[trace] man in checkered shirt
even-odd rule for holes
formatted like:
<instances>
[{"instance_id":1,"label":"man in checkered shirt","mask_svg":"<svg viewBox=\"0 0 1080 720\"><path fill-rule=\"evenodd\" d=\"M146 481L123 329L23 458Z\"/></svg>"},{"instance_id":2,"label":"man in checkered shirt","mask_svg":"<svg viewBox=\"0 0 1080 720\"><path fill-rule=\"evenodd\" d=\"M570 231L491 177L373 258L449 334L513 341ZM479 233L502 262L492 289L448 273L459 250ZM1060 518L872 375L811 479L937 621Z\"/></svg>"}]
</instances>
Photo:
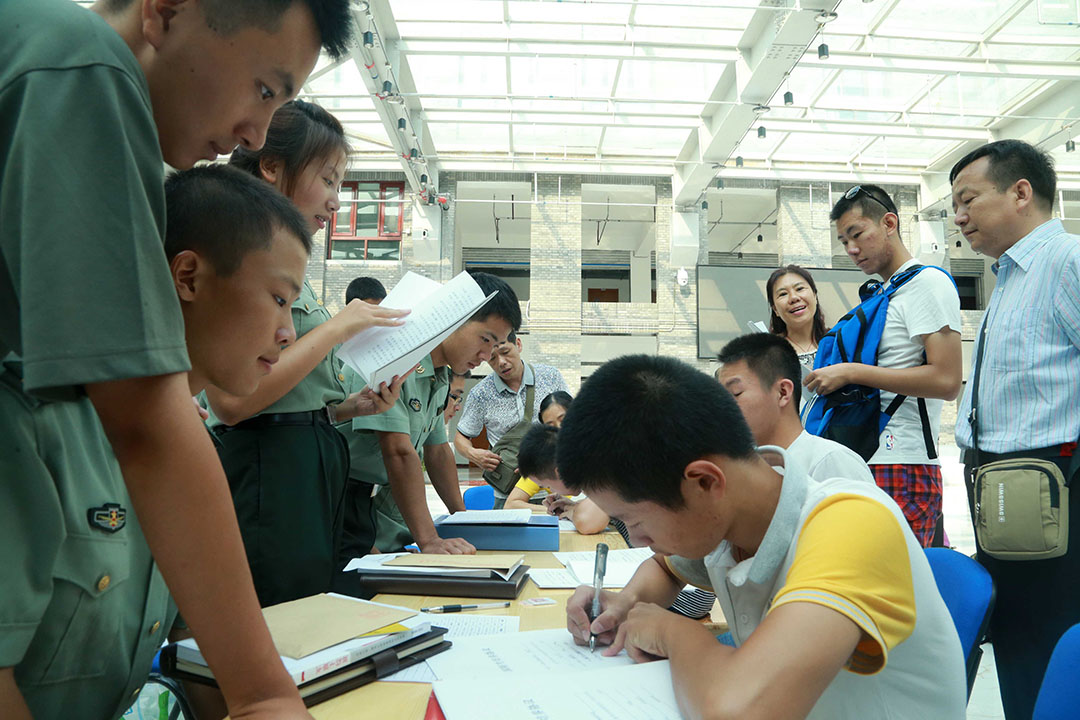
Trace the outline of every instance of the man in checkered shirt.
<instances>
[{"instance_id":1,"label":"man in checkered shirt","mask_svg":"<svg viewBox=\"0 0 1080 720\"><path fill-rule=\"evenodd\" d=\"M531 385L534 389L532 421L538 422L539 409L543 399L556 390L568 391L565 381L557 368L547 365L526 363L521 357L522 339L512 332L506 342L497 347L488 363L492 373L485 377L468 393L458 424L454 444L458 452L485 471L498 468L500 457L490 449L496 445L501 437L519 423L525 415L527 391ZM489 449L474 448L471 440L480 434L486 427ZM496 507L501 507L507 495L495 489Z\"/></svg>"}]
</instances>

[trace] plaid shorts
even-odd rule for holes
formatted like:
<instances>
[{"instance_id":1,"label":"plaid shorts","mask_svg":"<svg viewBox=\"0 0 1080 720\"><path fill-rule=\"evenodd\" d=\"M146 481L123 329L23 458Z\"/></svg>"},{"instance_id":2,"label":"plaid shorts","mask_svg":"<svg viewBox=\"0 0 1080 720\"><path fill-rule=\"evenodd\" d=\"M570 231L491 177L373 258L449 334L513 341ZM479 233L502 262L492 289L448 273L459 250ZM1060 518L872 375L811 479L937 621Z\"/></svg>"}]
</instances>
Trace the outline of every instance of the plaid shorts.
<instances>
[{"instance_id":1,"label":"plaid shorts","mask_svg":"<svg viewBox=\"0 0 1080 720\"><path fill-rule=\"evenodd\" d=\"M890 495L897 502L920 544L924 547L930 547L942 505L942 478L940 466L934 465L906 465L902 464L884 465L869 465L878 486Z\"/></svg>"}]
</instances>

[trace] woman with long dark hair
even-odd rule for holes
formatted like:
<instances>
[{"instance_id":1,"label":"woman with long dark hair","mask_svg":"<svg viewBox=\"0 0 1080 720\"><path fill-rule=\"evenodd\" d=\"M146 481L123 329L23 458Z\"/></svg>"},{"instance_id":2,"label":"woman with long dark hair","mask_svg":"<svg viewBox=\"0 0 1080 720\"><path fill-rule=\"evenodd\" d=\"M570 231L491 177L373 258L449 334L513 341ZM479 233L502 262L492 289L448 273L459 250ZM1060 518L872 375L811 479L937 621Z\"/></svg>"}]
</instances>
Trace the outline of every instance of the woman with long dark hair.
<instances>
[{"instance_id":1,"label":"woman with long dark hair","mask_svg":"<svg viewBox=\"0 0 1080 720\"><path fill-rule=\"evenodd\" d=\"M342 369L335 355L336 346L368 327L400 325L402 312L354 300L332 317L306 280L291 311L297 340L281 352L280 359L252 395L238 398L213 387L207 387L212 427L219 444L219 454L228 479L258 597L264 606L328 591L336 568L336 543L340 532L341 504L349 469L347 442L332 423L386 410L395 400L401 384L346 395ZM319 105L295 99L281 107L271 120L264 145L258 150L236 148L229 163L271 184L289 198L305 217L311 234L325 230L338 206L338 191L346 170L349 147L341 123Z\"/></svg>"},{"instance_id":2,"label":"woman with long dark hair","mask_svg":"<svg viewBox=\"0 0 1080 720\"><path fill-rule=\"evenodd\" d=\"M818 291L812 276L806 269L794 264L778 268L770 276L766 284L766 293L771 312L770 323L770 332L785 338L797 353L804 376L813 370L818 344L827 331L823 313L818 302ZM811 392L803 390L803 406L810 400Z\"/></svg>"}]
</instances>

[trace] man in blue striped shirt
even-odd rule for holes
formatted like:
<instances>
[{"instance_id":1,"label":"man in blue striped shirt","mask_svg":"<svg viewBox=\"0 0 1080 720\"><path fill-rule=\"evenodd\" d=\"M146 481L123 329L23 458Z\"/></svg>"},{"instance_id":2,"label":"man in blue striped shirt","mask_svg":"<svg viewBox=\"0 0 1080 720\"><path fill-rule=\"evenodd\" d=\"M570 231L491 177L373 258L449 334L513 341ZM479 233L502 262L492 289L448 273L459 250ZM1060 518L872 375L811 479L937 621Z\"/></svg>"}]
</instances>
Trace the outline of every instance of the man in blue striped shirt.
<instances>
[{"instance_id":1,"label":"man in blue striped shirt","mask_svg":"<svg viewBox=\"0 0 1080 720\"><path fill-rule=\"evenodd\" d=\"M1003 140L980 147L959 161L950 173L955 221L975 251L993 257L997 281L979 331L985 333L978 388L978 432L982 463L997 459L1001 454L1022 451L1041 457L1071 455L1080 431L1080 238L1066 232L1060 220L1051 218L1057 176L1046 153L1018 140ZM1070 542L1068 554L1055 559L1031 561L997 561L979 550L978 558L994 578L998 595L990 628L1004 709L1008 720L1029 719L1054 644L1066 629L1080 620L1080 539ZM967 383L956 428L956 442L963 450L970 499L974 457L970 417L973 383ZM1070 493L1070 512L1077 518L1080 492Z\"/></svg>"}]
</instances>

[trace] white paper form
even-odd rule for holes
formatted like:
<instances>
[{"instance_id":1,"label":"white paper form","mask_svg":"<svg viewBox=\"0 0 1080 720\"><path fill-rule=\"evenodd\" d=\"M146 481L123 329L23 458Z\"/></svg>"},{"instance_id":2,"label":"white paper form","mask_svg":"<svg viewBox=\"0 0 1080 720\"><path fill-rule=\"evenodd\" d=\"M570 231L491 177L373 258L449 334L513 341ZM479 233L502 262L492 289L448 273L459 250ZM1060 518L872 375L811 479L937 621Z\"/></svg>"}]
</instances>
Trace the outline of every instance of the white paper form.
<instances>
[{"instance_id":1,"label":"white paper form","mask_svg":"<svg viewBox=\"0 0 1080 720\"><path fill-rule=\"evenodd\" d=\"M583 584L574 573L567 569L530 568L528 574L539 589L571 589Z\"/></svg>"},{"instance_id":2,"label":"white paper form","mask_svg":"<svg viewBox=\"0 0 1080 720\"><path fill-rule=\"evenodd\" d=\"M435 520L436 524L451 524L455 525L468 524L516 524L527 525L532 517L531 509L501 509L499 510L474 510L440 515Z\"/></svg>"},{"instance_id":3,"label":"white paper form","mask_svg":"<svg viewBox=\"0 0 1080 720\"><path fill-rule=\"evenodd\" d=\"M619 589L625 587L642 563L652 557L654 553L648 547L609 551L603 585L607 589ZM570 587L575 587L580 583L592 584L595 561L595 553L591 551L579 551L577 552L555 552L555 557L565 565L570 574L581 581ZM549 580L554 581L554 577Z\"/></svg>"},{"instance_id":4,"label":"white paper form","mask_svg":"<svg viewBox=\"0 0 1080 720\"><path fill-rule=\"evenodd\" d=\"M595 720L681 720L672 685L670 663L665 660L634 665L614 667L590 671L586 675L558 673L548 675L528 674L505 678L495 683L481 676L434 682L433 689L447 720Z\"/></svg>"},{"instance_id":5,"label":"white paper form","mask_svg":"<svg viewBox=\"0 0 1080 720\"><path fill-rule=\"evenodd\" d=\"M455 641L453 648L428 660L429 665L441 681L456 678L484 677L495 686L502 682L502 678L518 672L531 676L552 672L579 672L611 666L632 664L630 658L623 652L614 657L605 657L599 652L591 653L587 646L577 646L566 629L552 629L473 638L466 637Z\"/></svg>"},{"instance_id":6,"label":"white paper form","mask_svg":"<svg viewBox=\"0 0 1080 720\"><path fill-rule=\"evenodd\" d=\"M655 553L647 547L635 548L610 550L608 554L607 566L610 570L613 563L632 563L635 567ZM561 551L552 553L556 559L565 566L574 561L585 561L594 562L595 556L595 551L590 550L586 551ZM589 576L590 582L592 577L592 570L590 567Z\"/></svg>"},{"instance_id":7,"label":"white paper form","mask_svg":"<svg viewBox=\"0 0 1080 720\"><path fill-rule=\"evenodd\" d=\"M347 364L361 374L370 387L376 388L383 382L389 383L394 376L402 375L419 362L490 299L494 294L484 297L482 290L467 273L463 272L444 285L409 271L394 287L380 305L387 307L412 310L403 326L370 328L343 342L337 354Z\"/></svg>"},{"instance_id":8,"label":"white paper form","mask_svg":"<svg viewBox=\"0 0 1080 720\"><path fill-rule=\"evenodd\" d=\"M502 616L459 614L452 615L428 613L419 613L417 617L430 622L434 626L446 628L447 632L443 639L453 641L463 637L473 637L517 632L520 625L520 618L516 616ZM437 678L425 661L412 666L383 679L387 681L400 682L434 682Z\"/></svg>"}]
</instances>

